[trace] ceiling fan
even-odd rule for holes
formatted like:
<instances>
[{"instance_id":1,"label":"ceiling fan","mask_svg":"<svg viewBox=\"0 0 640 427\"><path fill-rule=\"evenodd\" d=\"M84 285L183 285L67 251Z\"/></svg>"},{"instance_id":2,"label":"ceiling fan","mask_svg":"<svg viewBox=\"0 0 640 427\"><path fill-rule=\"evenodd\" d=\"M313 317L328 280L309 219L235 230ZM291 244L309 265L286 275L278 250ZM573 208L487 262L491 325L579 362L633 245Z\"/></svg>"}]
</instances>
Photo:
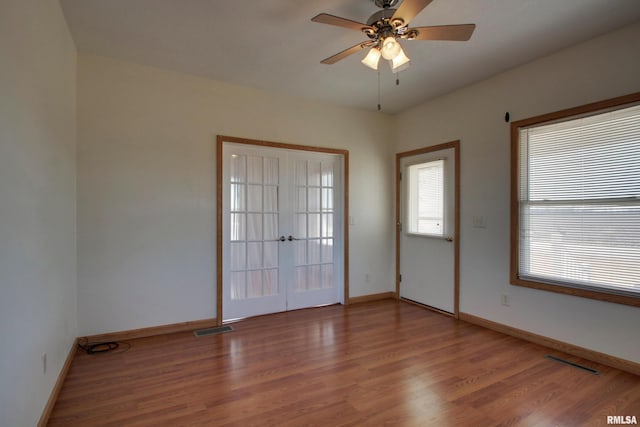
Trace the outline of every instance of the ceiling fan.
<instances>
[{"instance_id":1,"label":"ceiling fan","mask_svg":"<svg viewBox=\"0 0 640 427\"><path fill-rule=\"evenodd\" d=\"M410 60L404 52L399 42L400 39L407 40L437 40L468 41L475 28L475 24L470 24L435 26L408 28L410 21L434 0L403 0L398 9L394 8L400 0L372 0L376 5L383 9L373 14L368 20L366 24L324 13L319 14L311 19L314 22L332 25L363 32L369 39L342 51L321 61L324 64L333 64L366 48L371 48L361 63L377 71L380 57L388 60L394 74L409 67Z\"/></svg>"}]
</instances>

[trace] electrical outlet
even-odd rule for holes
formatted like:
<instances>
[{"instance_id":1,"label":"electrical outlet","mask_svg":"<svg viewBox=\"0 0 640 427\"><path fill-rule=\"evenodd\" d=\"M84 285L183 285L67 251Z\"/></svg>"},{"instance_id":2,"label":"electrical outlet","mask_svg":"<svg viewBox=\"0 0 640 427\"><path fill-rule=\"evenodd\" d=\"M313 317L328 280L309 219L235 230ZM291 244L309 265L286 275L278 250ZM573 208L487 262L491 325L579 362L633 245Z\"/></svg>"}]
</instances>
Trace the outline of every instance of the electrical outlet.
<instances>
[{"instance_id":1,"label":"electrical outlet","mask_svg":"<svg viewBox=\"0 0 640 427\"><path fill-rule=\"evenodd\" d=\"M509 295L504 293L502 294L501 295L501 304L505 306L510 306Z\"/></svg>"},{"instance_id":2,"label":"electrical outlet","mask_svg":"<svg viewBox=\"0 0 640 427\"><path fill-rule=\"evenodd\" d=\"M47 370L47 352L43 353L41 357L42 363L43 374L46 374Z\"/></svg>"}]
</instances>

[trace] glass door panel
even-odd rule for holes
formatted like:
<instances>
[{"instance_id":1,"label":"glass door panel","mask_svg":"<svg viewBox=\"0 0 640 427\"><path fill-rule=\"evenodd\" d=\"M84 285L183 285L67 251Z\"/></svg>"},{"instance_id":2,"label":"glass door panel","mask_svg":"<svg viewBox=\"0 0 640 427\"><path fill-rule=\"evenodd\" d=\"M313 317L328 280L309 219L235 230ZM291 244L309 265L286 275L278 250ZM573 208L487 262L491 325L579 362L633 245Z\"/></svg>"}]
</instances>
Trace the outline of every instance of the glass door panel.
<instances>
[{"instance_id":1,"label":"glass door panel","mask_svg":"<svg viewBox=\"0 0 640 427\"><path fill-rule=\"evenodd\" d=\"M334 226L335 214L335 178L340 165L338 157L329 155L297 155L291 163L293 169L294 183L293 195L294 219L294 228L293 285L289 291L288 304L290 309L338 302L338 296L334 274L335 254L333 249L336 237Z\"/></svg>"},{"instance_id":2,"label":"glass door panel","mask_svg":"<svg viewBox=\"0 0 640 427\"><path fill-rule=\"evenodd\" d=\"M223 318L227 320L286 310L286 287L281 283L280 248L280 235L281 207L279 197L279 191L282 157L277 153L254 149L248 150L232 146L225 146L223 152L228 167L223 167L224 195L228 208L222 207L226 210L223 220L223 230L227 235L223 242L223 252L229 256L223 256Z\"/></svg>"}]
</instances>

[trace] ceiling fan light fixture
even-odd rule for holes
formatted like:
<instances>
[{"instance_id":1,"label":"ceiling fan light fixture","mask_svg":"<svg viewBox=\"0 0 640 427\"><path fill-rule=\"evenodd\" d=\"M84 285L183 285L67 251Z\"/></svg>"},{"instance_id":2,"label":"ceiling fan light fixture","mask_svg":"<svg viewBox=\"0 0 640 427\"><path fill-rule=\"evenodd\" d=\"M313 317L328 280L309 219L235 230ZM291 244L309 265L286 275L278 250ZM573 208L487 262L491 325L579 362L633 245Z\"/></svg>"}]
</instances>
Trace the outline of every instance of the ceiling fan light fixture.
<instances>
[{"instance_id":1,"label":"ceiling fan light fixture","mask_svg":"<svg viewBox=\"0 0 640 427\"><path fill-rule=\"evenodd\" d=\"M423 41L434 40L463 41L469 40L476 26L475 24L444 25L417 27L409 27L410 23L424 8L434 0L370 0L381 9L370 16L366 23L359 22L325 13L321 13L310 19L314 22L341 27L364 33L368 40L346 49L321 61L324 64L333 64L366 48L370 48L362 62L366 66L375 70L379 69L380 56L388 61L393 73L397 73L408 68L411 62L403 50L400 40L419 40ZM400 2L399 8L394 7Z\"/></svg>"},{"instance_id":2,"label":"ceiling fan light fixture","mask_svg":"<svg viewBox=\"0 0 640 427\"><path fill-rule=\"evenodd\" d=\"M361 62L366 66L374 70L378 70L378 65L381 54L379 49L375 47L374 47L370 49L368 53L365 57Z\"/></svg>"},{"instance_id":3,"label":"ceiling fan light fixture","mask_svg":"<svg viewBox=\"0 0 640 427\"><path fill-rule=\"evenodd\" d=\"M383 39L381 45L381 54L383 58L387 60L391 60L397 56L402 49L398 41L392 35Z\"/></svg>"},{"instance_id":4,"label":"ceiling fan light fixture","mask_svg":"<svg viewBox=\"0 0 640 427\"><path fill-rule=\"evenodd\" d=\"M390 62L391 67L393 73L397 73L406 70L410 65L410 60L401 48L400 51Z\"/></svg>"}]
</instances>

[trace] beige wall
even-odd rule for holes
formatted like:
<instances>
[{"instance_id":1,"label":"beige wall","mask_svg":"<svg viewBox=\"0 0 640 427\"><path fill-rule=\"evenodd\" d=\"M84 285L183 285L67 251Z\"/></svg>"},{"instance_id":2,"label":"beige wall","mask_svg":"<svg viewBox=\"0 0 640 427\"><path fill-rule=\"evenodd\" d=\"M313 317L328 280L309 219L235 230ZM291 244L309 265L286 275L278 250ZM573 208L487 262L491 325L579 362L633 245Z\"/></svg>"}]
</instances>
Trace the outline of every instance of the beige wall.
<instances>
[{"instance_id":1,"label":"beige wall","mask_svg":"<svg viewBox=\"0 0 640 427\"><path fill-rule=\"evenodd\" d=\"M77 333L76 279L75 150L76 112L75 108L76 68L76 51L57 1L3 0L0 4L0 343L0 426L34 426L38 420ZM44 374L42 356L47 353L47 370Z\"/></svg>"},{"instance_id":2,"label":"beige wall","mask_svg":"<svg viewBox=\"0 0 640 427\"><path fill-rule=\"evenodd\" d=\"M392 238L393 126L391 116L316 103L100 57L80 55L78 71L78 243L79 325L82 334L93 334L214 317L216 313L215 252L215 138L217 134L297 144L349 149L350 153L350 209L356 223L350 227L350 295L354 296L390 291L393 283L393 261L388 243Z\"/></svg>"},{"instance_id":3,"label":"beige wall","mask_svg":"<svg viewBox=\"0 0 640 427\"><path fill-rule=\"evenodd\" d=\"M80 55L78 73L78 181L79 317L82 334L88 334L215 317L215 204L215 134L221 134L290 143L346 148L351 151L351 210L356 223L351 228L351 297L393 290L393 153L458 139L462 140L461 311L634 361L640 361L640 353L632 338L640 316L636 308L511 286L508 282L509 228L509 127L503 119L507 110L515 120L640 90L638 78L640 67L634 47L640 40L640 28L635 25L552 55L422 105L395 117L329 106L95 56ZM486 217L487 228L472 228L472 217L478 215ZM509 293L511 307L500 305L500 294Z\"/></svg>"},{"instance_id":4,"label":"beige wall","mask_svg":"<svg viewBox=\"0 0 640 427\"><path fill-rule=\"evenodd\" d=\"M510 112L513 121L635 92L640 91L640 23L538 60L485 81L426 103L398 116L396 139L398 152L458 139L461 143L461 311L487 319L630 360L640 363L640 347L638 343L638 326L640 322L640 309L632 307L519 287L509 285L509 126L504 120L505 112ZM472 223L473 216L485 216L487 228L473 228ZM500 304L501 293L508 293L510 300L509 308Z\"/></svg>"}]
</instances>

